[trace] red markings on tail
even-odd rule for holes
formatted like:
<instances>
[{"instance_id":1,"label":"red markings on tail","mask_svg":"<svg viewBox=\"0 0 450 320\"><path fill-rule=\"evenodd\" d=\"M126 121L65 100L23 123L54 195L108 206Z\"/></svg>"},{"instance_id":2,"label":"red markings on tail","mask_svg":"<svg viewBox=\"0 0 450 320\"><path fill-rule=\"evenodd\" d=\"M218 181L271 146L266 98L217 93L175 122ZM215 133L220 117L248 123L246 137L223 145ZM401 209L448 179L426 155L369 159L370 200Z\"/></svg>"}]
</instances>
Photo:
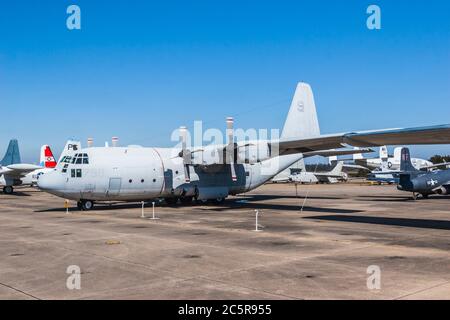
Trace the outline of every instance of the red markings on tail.
<instances>
[{"instance_id":1,"label":"red markings on tail","mask_svg":"<svg viewBox=\"0 0 450 320\"><path fill-rule=\"evenodd\" d=\"M53 154L49 146L46 146L45 149L44 153L45 157L45 162L44 164L45 168L55 168L57 163L56 162L54 158Z\"/></svg>"}]
</instances>

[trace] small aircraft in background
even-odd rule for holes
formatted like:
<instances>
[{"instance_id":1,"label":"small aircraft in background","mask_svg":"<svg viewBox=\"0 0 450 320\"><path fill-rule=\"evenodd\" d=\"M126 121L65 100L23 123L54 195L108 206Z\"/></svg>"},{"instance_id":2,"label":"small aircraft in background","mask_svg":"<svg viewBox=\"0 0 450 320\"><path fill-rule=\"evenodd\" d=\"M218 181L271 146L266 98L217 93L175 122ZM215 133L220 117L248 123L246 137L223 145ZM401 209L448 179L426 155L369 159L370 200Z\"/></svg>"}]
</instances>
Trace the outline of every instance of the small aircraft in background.
<instances>
[{"instance_id":1,"label":"small aircraft in background","mask_svg":"<svg viewBox=\"0 0 450 320\"><path fill-rule=\"evenodd\" d=\"M397 188L402 191L413 192L413 199L417 199L418 194L421 194L423 198L427 198L431 194L445 195L450 194L450 169L440 170L436 170L429 172L416 169L411 160L409 148L402 148L401 153L401 162L399 174L399 182ZM450 165L450 163L442 163L431 166L433 167Z\"/></svg>"},{"instance_id":2,"label":"small aircraft in background","mask_svg":"<svg viewBox=\"0 0 450 320\"><path fill-rule=\"evenodd\" d=\"M9 142L8 148L4 157L0 162L0 183L3 187L3 193L8 194L12 194L14 191L14 186L28 186L36 185L39 176L43 174L51 171L57 166L52 151L48 145L44 145L41 147L40 160L40 166L21 163L20 153L17 139L14 139Z\"/></svg>"},{"instance_id":3,"label":"small aircraft in background","mask_svg":"<svg viewBox=\"0 0 450 320\"><path fill-rule=\"evenodd\" d=\"M304 160L302 159L296 163L273 178L272 182L276 183L281 182L291 182L304 184L311 183L336 183L349 180L347 173L343 172L344 165L344 161L337 161L333 169L327 172L313 172L307 171ZM363 153L370 152L370 149L366 150L365 149Z\"/></svg>"},{"instance_id":4,"label":"small aircraft in background","mask_svg":"<svg viewBox=\"0 0 450 320\"><path fill-rule=\"evenodd\" d=\"M377 158L364 158L361 153L354 153L353 158L355 165L363 167L372 170L400 170L400 159L402 147L398 147L394 149L394 155L392 156L389 155L387 146L380 146L379 157ZM419 170L422 168L428 167L434 165L430 161L418 158L412 158L411 160L414 167Z\"/></svg>"}]
</instances>

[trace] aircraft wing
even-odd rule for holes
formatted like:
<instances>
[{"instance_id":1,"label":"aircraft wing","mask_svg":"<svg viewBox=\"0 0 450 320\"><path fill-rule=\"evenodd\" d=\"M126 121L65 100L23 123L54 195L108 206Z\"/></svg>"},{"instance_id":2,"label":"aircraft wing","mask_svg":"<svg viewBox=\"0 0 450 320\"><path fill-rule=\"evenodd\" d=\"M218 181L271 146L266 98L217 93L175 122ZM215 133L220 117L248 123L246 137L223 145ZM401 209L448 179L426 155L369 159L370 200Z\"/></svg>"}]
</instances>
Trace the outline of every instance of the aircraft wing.
<instances>
[{"instance_id":1,"label":"aircraft wing","mask_svg":"<svg viewBox=\"0 0 450 320\"><path fill-rule=\"evenodd\" d=\"M446 162L444 163L439 163L428 166L425 166L419 168L421 169L431 169L441 167L445 167L450 166L450 162Z\"/></svg>"},{"instance_id":2,"label":"aircraft wing","mask_svg":"<svg viewBox=\"0 0 450 320\"><path fill-rule=\"evenodd\" d=\"M439 126L422 127L398 129L389 129L369 131L343 133L341 134L323 135L315 137L303 139L281 139L271 144L278 144L280 155L309 152L344 147L349 145L359 147L373 147L387 145L409 145L432 144L450 144L450 125L443 125Z\"/></svg>"},{"instance_id":3,"label":"aircraft wing","mask_svg":"<svg viewBox=\"0 0 450 320\"><path fill-rule=\"evenodd\" d=\"M1 167L0 174L4 175L6 180L6 178L10 178L15 179L24 177L27 174L38 169L41 169L42 167L34 165L28 164L15 164L4 167Z\"/></svg>"},{"instance_id":4,"label":"aircraft wing","mask_svg":"<svg viewBox=\"0 0 450 320\"><path fill-rule=\"evenodd\" d=\"M344 168L353 169L359 169L363 170L372 171L369 168L359 165L348 164L344 164Z\"/></svg>"},{"instance_id":5,"label":"aircraft wing","mask_svg":"<svg viewBox=\"0 0 450 320\"><path fill-rule=\"evenodd\" d=\"M312 151L303 153L304 158L305 157L320 156L326 157L337 156L354 154L367 153L373 152L373 150L369 148L366 148L362 149L346 149L336 150L338 149L322 150Z\"/></svg>"}]
</instances>

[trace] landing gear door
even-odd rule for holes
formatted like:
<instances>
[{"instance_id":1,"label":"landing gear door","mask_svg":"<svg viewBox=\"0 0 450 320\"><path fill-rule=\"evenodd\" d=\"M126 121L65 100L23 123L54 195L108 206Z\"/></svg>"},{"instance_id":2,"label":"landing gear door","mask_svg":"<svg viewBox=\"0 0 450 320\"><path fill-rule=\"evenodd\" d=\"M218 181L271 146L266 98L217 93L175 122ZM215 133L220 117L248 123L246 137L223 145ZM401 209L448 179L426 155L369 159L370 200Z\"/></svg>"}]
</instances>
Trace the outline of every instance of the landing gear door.
<instances>
[{"instance_id":1,"label":"landing gear door","mask_svg":"<svg viewBox=\"0 0 450 320\"><path fill-rule=\"evenodd\" d=\"M109 183L108 191L107 192L107 196L115 196L119 194L121 187L121 178L110 178Z\"/></svg>"}]
</instances>

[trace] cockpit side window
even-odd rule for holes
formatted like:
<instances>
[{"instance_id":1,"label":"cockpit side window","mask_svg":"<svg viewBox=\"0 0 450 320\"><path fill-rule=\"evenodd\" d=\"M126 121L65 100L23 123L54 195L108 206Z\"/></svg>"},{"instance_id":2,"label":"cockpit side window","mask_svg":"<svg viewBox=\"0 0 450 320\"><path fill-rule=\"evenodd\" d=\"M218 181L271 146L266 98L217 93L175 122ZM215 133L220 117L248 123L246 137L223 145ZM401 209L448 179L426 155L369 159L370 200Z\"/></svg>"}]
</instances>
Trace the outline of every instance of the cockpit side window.
<instances>
[{"instance_id":1,"label":"cockpit side window","mask_svg":"<svg viewBox=\"0 0 450 320\"><path fill-rule=\"evenodd\" d=\"M75 155L71 162L73 164L89 164L89 159L87 154L85 153L81 154L76 154Z\"/></svg>"}]
</instances>

